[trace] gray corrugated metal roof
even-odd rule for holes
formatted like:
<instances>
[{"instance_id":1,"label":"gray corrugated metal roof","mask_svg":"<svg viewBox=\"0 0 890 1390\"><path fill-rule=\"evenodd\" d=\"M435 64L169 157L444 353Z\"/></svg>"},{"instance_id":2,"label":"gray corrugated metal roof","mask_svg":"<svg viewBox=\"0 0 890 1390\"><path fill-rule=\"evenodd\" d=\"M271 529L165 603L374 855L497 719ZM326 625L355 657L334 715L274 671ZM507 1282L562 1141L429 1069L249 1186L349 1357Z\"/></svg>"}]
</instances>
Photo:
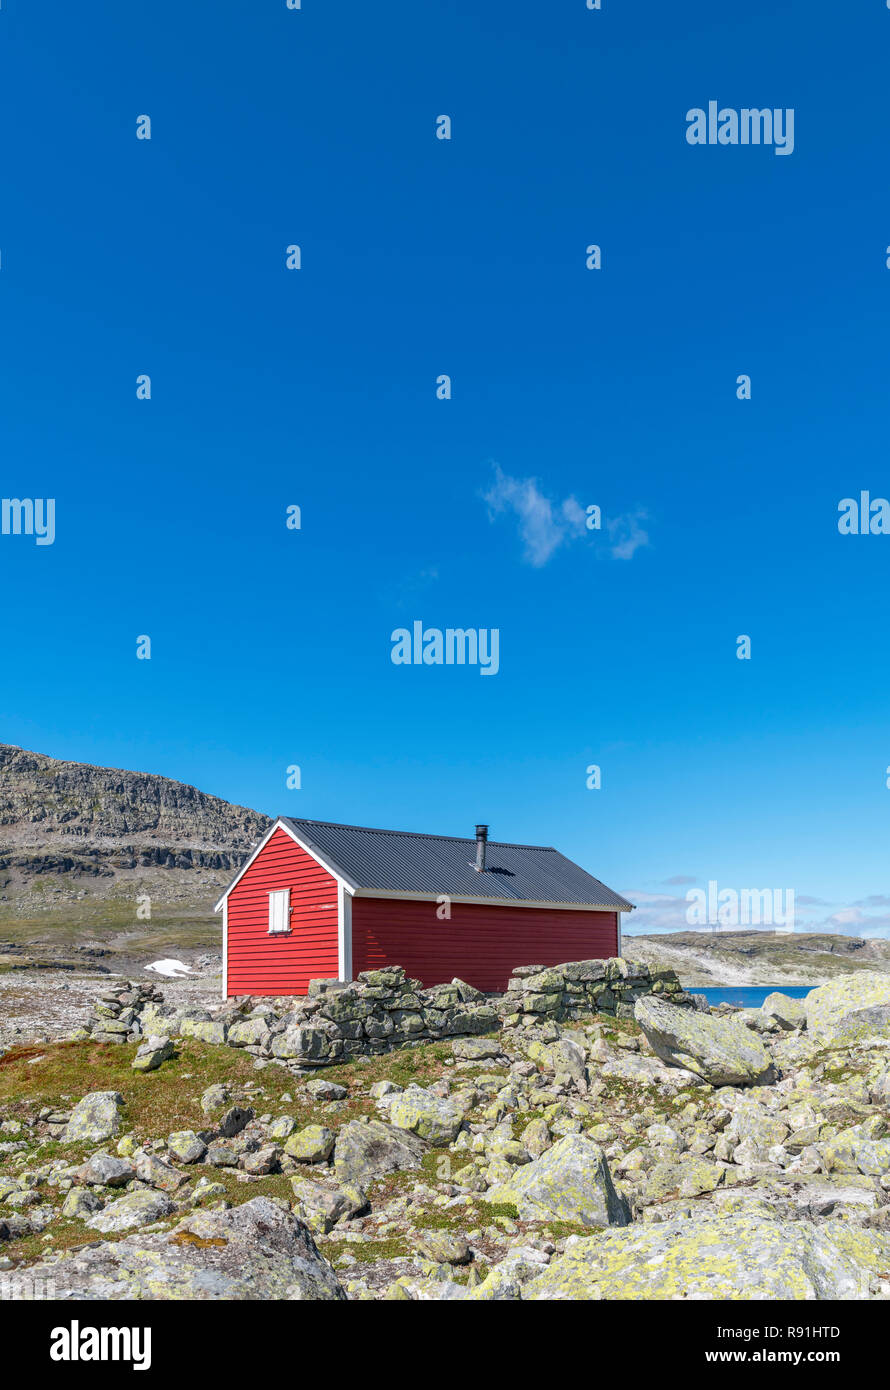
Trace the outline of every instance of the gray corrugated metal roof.
<instances>
[{"instance_id":1,"label":"gray corrugated metal roof","mask_svg":"<svg viewBox=\"0 0 890 1390\"><path fill-rule=\"evenodd\" d=\"M631 904L553 848L488 841L485 872L479 874L475 869L476 840L353 826L282 817L306 843L314 845L322 856L360 888L371 890L420 893L630 909Z\"/></svg>"}]
</instances>

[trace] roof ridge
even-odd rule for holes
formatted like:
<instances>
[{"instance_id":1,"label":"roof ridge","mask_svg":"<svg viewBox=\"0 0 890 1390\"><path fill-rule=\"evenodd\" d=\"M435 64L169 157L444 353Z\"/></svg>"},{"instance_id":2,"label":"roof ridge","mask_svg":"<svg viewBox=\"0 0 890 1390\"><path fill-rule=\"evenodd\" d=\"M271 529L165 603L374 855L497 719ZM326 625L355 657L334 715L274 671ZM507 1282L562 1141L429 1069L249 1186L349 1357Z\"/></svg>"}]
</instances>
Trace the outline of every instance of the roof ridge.
<instances>
[{"instance_id":1,"label":"roof ridge","mask_svg":"<svg viewBox=\"0 0 890 1390\"><path fill-rule=\"evenodd\" d=\"M293 817L278 818L295 825L322 826L340 829L361 831L366 833L403 836L435 840L451 841L457 843L475 845L476 841L474 837L467 837L437 834L430 832L414 832L402 830L394 830L378 827L362 826L344 823ZM531 850L560 853L554 846L523 844L512 842L500 842L489 839L487 843L489 847L497 846L507 848Z\"/></svg>"}]
</instances>

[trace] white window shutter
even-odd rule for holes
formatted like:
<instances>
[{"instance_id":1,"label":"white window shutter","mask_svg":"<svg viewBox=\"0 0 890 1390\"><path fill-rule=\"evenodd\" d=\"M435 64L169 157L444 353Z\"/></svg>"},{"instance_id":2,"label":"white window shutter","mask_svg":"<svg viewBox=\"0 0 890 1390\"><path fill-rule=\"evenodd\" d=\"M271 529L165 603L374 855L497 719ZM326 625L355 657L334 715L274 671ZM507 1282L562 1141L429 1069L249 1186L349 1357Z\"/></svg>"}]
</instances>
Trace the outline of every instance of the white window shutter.
<instances>
[{"instance_id":1,"label":"white window shutter","mask_svg":"<svg viewBox=\"0 0 890 1390\"><path fill-rule=\"evenodd\" d=\"M269 892L269 934L285 933L289 931L289 889Z\"/></svg>"}]
</instances>

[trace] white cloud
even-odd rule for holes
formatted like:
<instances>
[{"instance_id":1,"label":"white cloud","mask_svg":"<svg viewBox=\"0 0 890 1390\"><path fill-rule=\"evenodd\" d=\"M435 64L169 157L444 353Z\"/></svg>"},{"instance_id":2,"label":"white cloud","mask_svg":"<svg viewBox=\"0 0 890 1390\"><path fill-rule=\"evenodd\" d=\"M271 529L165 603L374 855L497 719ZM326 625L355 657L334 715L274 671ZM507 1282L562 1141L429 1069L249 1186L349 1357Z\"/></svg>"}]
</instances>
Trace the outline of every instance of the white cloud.
<instances>
[{"instance_id":1,"label":"white cloud","mask_svg":"<svg viewBox=\"0 0 890 1390\"><path fill-rule=\"evenodd\" d=\"M584 534L586 529L586 514L574 497L570 496L559 503L553 502L540 491L536 478L517 479L506 474L495 464L495 481L484 495L491 519L505 512L511 512L518 518L520 535L524 546L524 558L535 567L542 567L561 545Z\"/></svg>"},{"instance_id":2,"label":"white cloud","mask_svg":"<svg viewBox=\"0 0 890 1390\"><path fill-rule=\"evenodd\" d=\"M630 560L637 549L649 545L649 536L641 523L647 519L647 513L640 508L633 512L619 516L607 521L606 526L612 545L611 550L612 558Z\"/></svg>"},{"instance_id":3,"label":"white cloud","mask_svg":"<svg viewBox=\"0 0 890 1390\"><path fill-rule=\"evenodd\" d=\"M505 513L512 513L518 520L519 533L523 543L525 560L534 567L543 567L561 546L587 533L587 513L574 496L570 495L560 502L548 497L541 491L536 477L516 478L506 474L495 464L495 480L483 497L488 506L490 521ZM616 559L630 560L638 549L649 544L649 536L641 523L647 519L647 513L640 508L633 512L606 519L605 526L609 541L609 554Z\"/></svg>"}]
</instances>

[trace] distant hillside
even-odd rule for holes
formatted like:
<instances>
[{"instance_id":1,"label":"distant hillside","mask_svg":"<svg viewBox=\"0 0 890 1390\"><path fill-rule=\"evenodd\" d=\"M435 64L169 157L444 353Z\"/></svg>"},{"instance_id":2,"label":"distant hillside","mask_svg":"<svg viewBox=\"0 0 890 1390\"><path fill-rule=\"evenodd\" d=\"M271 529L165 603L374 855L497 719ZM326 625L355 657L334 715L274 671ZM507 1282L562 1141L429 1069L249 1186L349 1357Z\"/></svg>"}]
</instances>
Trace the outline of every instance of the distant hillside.
<instances>
[{"instance_id":1,"label":"distant hillside","mask_svg":"<svg viewBox=\"0 0 890 1390\"><path fill-rule=\"evenodd\" d=\"M271 823L267 817L165 777L58 760L9 745L0 745L0 920L7 922L61 912L101 920L104 913L88 911L107 905L107 920L122 923L135 911L137 894L148 893L154 905L176 905L177 911L195 910L201 917L211 910L216 890L224 886Z\"/></svg>"},{"instance_id":2,"label":"distant hillside","mask_svg":"<svg viewBox=\"0 0 890 1390\"><path fill-rule=\"evenodd\" d=\"M722 931L688 931L658 935L624 936L623 947L626 958L675 969L686 986L765 984L819 984L835 974L863 969L890 971L890 942L830 934L778 933L763 931Z\"/></svg>"}]
</instances>

